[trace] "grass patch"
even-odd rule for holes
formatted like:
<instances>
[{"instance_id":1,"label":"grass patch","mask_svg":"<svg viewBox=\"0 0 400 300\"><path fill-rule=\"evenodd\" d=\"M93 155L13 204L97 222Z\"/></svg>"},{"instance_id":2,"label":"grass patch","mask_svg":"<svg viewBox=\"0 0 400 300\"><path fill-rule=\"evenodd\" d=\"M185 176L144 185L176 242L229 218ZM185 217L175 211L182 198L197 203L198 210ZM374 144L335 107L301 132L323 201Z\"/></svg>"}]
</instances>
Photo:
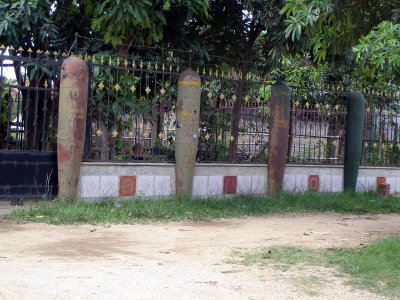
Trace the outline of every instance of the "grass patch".
<instances>
[{"instance_id":1,"label":"grass patch","mask_svg":"<svg viewBox=\"0 0 400 300\"><path fill-rule=\"evenodd\" d=\"M374 193L344 193L340 194L326 193L300 193L294 194L284 193L273 197L240 196L211 199L187 199L183 198L151 199L139 198L121 201L109 200L98 202L85 202L81 201L69 202L60 200L56 201L42 202L37 205L14 210L10 217L17 222L32 221L56 224L87 223L129 223L167 221L207 220L219 218L228 218L286 212L321 212L330 211L344 213L400 213L400 198L392 197L384 198Z\"/></svg>"},{"instance_id":2,"label":"grass patch","mask_svg":"<svg viewBox=\"0 0 400 300\"><path fill-rule=\"evenodd\" d=\"M318 249L319 250L290 247L273 247L256 251L247 252L238 252L234 253L234 259L230 262L248 265L252 265L256 264L273 266L285 270L303 265L312 266L336 267L343 273L349 275L349 283L356 287L368 290L388 296L396 296L400 295L400 237L395 237L382 240L376 241L362 248Z\"/></svg>"}]
</instances>

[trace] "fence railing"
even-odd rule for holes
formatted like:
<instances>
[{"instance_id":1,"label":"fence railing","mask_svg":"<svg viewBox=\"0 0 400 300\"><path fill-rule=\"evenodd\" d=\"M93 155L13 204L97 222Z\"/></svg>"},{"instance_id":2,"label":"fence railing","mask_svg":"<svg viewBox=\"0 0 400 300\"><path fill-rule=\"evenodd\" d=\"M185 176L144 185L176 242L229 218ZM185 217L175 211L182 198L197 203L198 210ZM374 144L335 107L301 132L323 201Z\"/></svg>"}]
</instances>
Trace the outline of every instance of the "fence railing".
<instances>
[{"instance_id":1,"label":"fence railing","mask_svg":"<svg viewBox=\"0 0 400 300\"><path fill-rule=\"evenodd\" d=\"M126 60L104 54L86 57L90 72L88 119L84 160L108 160L162 162L173 162L175 151L175 110L178 77L184 65L172 62L152 62L137 60ZM240 80L238 77L199 68L202 81L201 108L197 161L202 162L231 162L232 152L236 163L266 163L268 155L269 113L268 105L271 94L271 82L256 80ZM56 147L56 135L59 76L63 57L41 53L34 55L6 55L3 50L0 61L0 150L19 150L54 151ZM343 89L292 86L288 162L310 164L343 164L345 139L347 91ZM361 165L400 166L399 112L400 102L398 95L384 95L374 92L366 92L365 119ZM237 137L232 129L237 116ZM242 101L238 111L234 111L238 101ZM237 147L232 147L232 143L236 143Z\"/></svg>"},{"instance_id":2,"label":"fence railing","mask_svg":"<svg viewBox=\"0 0 400 300\"><path fill-rule=\"evenodd\" d=\"M56 147L56 131L57 121L59 77L61 61L54 59L48 59L47 55L39 55L35 58L28 56L24 57L17 55L3 55L0 55L0 150L24 150L47 151L55 151Z\"/></svg>"}]
</instances>

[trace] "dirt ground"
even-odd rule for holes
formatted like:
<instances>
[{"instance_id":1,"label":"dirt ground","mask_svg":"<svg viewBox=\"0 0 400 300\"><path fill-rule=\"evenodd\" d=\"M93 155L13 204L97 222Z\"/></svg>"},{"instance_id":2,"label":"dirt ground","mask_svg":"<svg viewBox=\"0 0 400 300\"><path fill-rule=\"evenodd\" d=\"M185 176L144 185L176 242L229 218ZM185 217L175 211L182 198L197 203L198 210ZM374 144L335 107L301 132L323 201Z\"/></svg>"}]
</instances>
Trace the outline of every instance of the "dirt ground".
<instances>
[{"instance_id":1,"label":"dirt ground","mask_svg":"<svg viewBox=\"0 0 400 300\"><path fill-rule=\"evenodd\" d=\"M145 225L96 225L58 226L30 223L19 225L6 221L0 222L0 299L310 299L384 299L372 293L352 288L346 283L346 277L338 276L335 270L318 267L295 268L285 271L266 267L237 265L229 262L235 249L252 249L274 245L291 245L315 248L340 247L359 247L376 239L400 234L400 215L343 215L331 213L325 214L288 214L202 222L191 222Z\"/></svg>"}]
</instances>

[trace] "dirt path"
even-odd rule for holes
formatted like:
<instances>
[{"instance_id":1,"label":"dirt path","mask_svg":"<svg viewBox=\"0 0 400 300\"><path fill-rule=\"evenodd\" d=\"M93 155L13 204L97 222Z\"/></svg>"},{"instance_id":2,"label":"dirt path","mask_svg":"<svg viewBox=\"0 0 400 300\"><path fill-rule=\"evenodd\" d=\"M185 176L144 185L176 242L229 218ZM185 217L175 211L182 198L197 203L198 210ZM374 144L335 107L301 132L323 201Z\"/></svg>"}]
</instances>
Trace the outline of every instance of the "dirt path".
<instances>
[{"instance_id":1,"label":"dirt path","mask_svg":"<svg viewBox=\"0 0 400 300\"><path fill-rule=\"evenodd\" d=\"M378 238L400 234L400 215L368 215L358 216L333 214L296 214L272 215L267 217L224 220L209 222L158 224L152 225L107 225L54 226L34 223L18 225L7 222L0 223L0 299L303 299L313 297L317 299L381 299L376 295L365 291L355 290L345 284L345 278L334 276L335 271L322 268L310 268L283 272L272 268L246 267L227 263L234 249L250 249L274 245L294 245L306 247L356 247Z\"/></svg>"}]
</instances>

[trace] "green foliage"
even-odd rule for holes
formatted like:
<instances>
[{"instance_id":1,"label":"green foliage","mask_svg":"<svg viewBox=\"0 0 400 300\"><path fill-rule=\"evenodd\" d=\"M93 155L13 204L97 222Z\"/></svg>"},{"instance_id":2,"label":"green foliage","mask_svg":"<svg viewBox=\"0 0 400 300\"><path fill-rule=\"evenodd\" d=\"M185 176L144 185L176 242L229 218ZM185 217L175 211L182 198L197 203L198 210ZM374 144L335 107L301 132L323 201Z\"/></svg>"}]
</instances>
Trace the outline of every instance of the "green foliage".
<instances>
[{"instance_id":1,"label":"green foliage","mask_svg":"<svg viewBox=\"0 0 400 300\"><path fill-rule=\"evenodd\" d=\"M392 79L395 75L399 80L400 68L400 42L399 38L400 34L400 25L393 22L385 21L377 26L367 35L360 39L358 45L352 48L356 56L357 61L361 63L364 68L363 72L366 77L384 76L387 79Z\"/></svg>"},{"instance_id":2,"label":"green foliage","mask_svg":"<svg viewBox=\"0 0 400 300\"><path fill-rule=\"evenodd\" d=\"M338 267L341 272L350 275L349 283L358 288L365 289L382 294L386 296L397 296L400 292L400 257L398 254L400 251L400 237L394 237L376 241L359 249L347 248L314 249L298 248L293 246L283 247L274 246L255 251L236 251L230 262L243 264L249 266L256 264L261 265L268 265L286 270L302 266L315 266Z\"/></svg>"},{"instance_id":3,"label":"green foliage","mask_svg":"<svg viewBox=\"0 0 400 300\"><path fill-rule=\"evenodd\" d=\"M112 201L94 202L90 203L81 201L73 202L60 201L43 202L38 205L19 210L15 210L11 216L13 220L20 222L26 221L43 222L55 224L86 223L130 223L156 221L185 220L207 220L217 218L227 218L254 215L262 215L271 213L294 212L312 212L333 211L343 213L400 213L400 199L396 197L381 197L374 193L366 193L362 194L350 193L337 194L331 193L284 193L274 197L260 197L247 195L237 196L233 198L188 199L184 198L146 199L139 198L119 202Z\"/></svg>"},{"instance_id":4,"label":"green foliage","mask_svg":"<svg viewBox=\"0 0 400 300\"><path fill-rule=\"evenodd\" d=\"M104 0L100 1L88 0L84 0L86 14L93 16L92 23L93 30L103 35L106 42L111 42L114 47L125 42L131 43L133 41L140 44L150 45L162 41L164 29L167 24L166 18L169 11L174 8L180 8L184 7L186 10L186 19L189 21L194 15L207 16L208 1L202 0L181 0L172 2L168 0L144 1L137 1L133 0L125 1Z\"/></svg>"}]
</instances>

